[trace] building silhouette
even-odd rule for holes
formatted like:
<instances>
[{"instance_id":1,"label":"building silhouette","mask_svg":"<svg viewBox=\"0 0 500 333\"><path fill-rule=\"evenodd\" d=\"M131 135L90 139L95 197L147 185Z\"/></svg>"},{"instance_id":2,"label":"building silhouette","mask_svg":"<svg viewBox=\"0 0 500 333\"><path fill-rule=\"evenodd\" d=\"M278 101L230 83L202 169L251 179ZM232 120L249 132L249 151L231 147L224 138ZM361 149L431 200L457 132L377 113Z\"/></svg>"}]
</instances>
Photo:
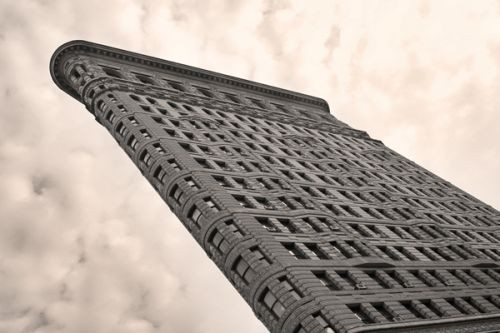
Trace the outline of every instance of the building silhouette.
<instances>
[{"instance_id":1,"label":"building silhouette","mask_svg":"<svg viewBox=\"0 0 500 333\"><path fill-rule=\"evenodd\" d=\"M311 333L331 332L500 332L500 213L496 210L388 148L362 131L351 128L331 115L324 100L299 93L84 41L73 41L59 47L51 59L50 70L54 81L61 89L81 102L112 135L179 219L252 308L256 315L271 332Z\"/></svg>"}]
</instances>

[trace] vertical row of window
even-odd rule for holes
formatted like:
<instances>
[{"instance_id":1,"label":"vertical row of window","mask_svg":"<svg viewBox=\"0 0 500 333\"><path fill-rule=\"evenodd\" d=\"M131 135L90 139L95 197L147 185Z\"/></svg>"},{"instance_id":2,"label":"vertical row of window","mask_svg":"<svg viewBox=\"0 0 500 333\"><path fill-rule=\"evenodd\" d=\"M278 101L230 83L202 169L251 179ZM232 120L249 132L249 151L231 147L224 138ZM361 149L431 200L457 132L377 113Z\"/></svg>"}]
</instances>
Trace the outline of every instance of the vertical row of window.
<instances>
[{"instance_id":1,"label":"vertical row of window","mask_svg":"<svg viewBox=\"0 0 500 333\"><path fill-rule=\"evenodd\" d=\"M353 270L349 271L341 270L330 271L321 270L312 272L322 285L330 290L337 291L375 289L415 288L436 287L470 286L489 285L496 285L500 280L500 275L497 270L487 269L480 270L456 269L443 269L439 270L422 269L418 270L367 270L361 271Z\"/></svg>"},{"instance_id":2,"label":"vertical row of window","mask_svg":"<svg viewBox=\"0 0 500 333\"><path fill-rule=\"evenodd\" d=\"M416 217L415 213L409 209L405 207L383 208L354 206L354 205L348 206L350 205L334 204L329 202L327 203L321 203L324 208L325 208L336 216L339 216L353 218L365 218L367 217L379 219L402 220L400 219L407 220L412 219Z\"/></svg>"},{"instance_id":3,"label":"vertical row of window","mask_svg":"<svg viewBox=\"0 0 500 333\"><path fill-rule=\"evenodd\" d=\"M242 238L244 235L243 231L237 226L233 219L226 221L220 226L214 229L211 233L208 239L209 248L209 252L212 254L224 255L229 248L229 241L225 238L230 235L237 239Z\"/></svg>"},{"instance_id":4,"label":"vertical row of window","mask_svg":"<svg viewBox=\"0 0 500 333\"><path fill-rule=\"evenodd\" d=\"M198 229L201 229L205 217L203 215L201 211L197 206L195 203L188 212L187 217ZM209 197L208 198L204 198L203 200L206 206L208 206L213 213L216 213L220 211L220 207Z\"/></svg>"},{"instance_id":5,"label":"vertical row of window","mask_svg":"<svg viewBox=\"0 0 500 333\"><path fill-rule=\"evenodd\" d=\"M74 66L69 73L69 78L75 85L79 85L83 84L83 75L85 74L86 70L85 66L82 64L78 64Z\"/></svg>"},{"instance_id":6,"label":"vertical row of window","mask_svg":"<svg viewBox=\"0 0 500 333\"><path fill-rule=\"evenodd\" d=\"M282 277L278 279L279 285L273 288L276 290L281 290L280 294L285 294L281 296L279 300L271 290L267 287L264 289L259 298L259 302L263 305L268 312L272 314L275 319L277 320L282 316L286 309L283 304L280 300L287 298L295 300L299 300L303 297L301 294L286 277Z\"/></svg>"},{"instance_id":7,"label":"vertical row of window","mask_svg":"<svg viewBox=\"0 0 500 333\"><path fill-rule=\"evenodd\" d=\"M262 164L258 162L252 161L227 161L211 159L208 159L196 157L195 160L202 168L207 169L213 169L222 171L237 172L264 172L266 173L270 171Z\"/></svg>"},{"instance_id":8,"label":"vertical row of window","mask_svg":"<svg viewBox=\"0 0 500 333\"><path fill-rule=\"evenodd\" d=\"M187 217L190 221L196 225L198 229L201 229L201 224L204 220L204 218L201 212L197 206L195 205L193 205L193 206L189 211L187 215Z\"/></svg>"},{"instance_id":9,"label":"vertical row of window","mask_svg":"<svg viewBox=\"0 0 500 333\"><path fill-rule=\"evenodd\" d=\"M498 243L500 240L500 236L494 232L479 231L461 230L449 230L452 234L456 236L457 238L467 242L492 243Z\"/></svg>"},{"instance_id":10,"label":"vertical row of window","mask_svg":"<svg viewBox=\"0 0 500 333\"><path fill-rule=\"evenodd\" d=\"M282 242L283 247L296 259L326 260L337 259L346 259L363 256L372 256L374 255L367 245L359 241L342 240L320 244L308 242L309 243L287 242Z\"/></svg>"},{"instance_id":11,"label":"vertical row of window","mask_svg":"<svg viewBox=\"0 0 500 333\"><path fill-rule=\"evenodd\" d=\"M315 207L309 202L300 197L278 197L268 198L260 196L242 195L232 195L241 207L248 208L266 210L288 210L307 209L311 209Z\"/></svg>"},{"instance_id":12,"label":"vertical row of window","mask_svg":"<svg viewBox=\"0 0 500 333\"><path fill-rule=\"evenodd\" d=\"M183 195L183 193L179 185L180 184L174 184L174 185L170 191L169 196L175 200L177 204L181 204L185 201L181 199ZM185 183L189 186L190 189L195 190L199 190L200 186L194 181L192 177L191 178L190 176L183 179ZM206 200L208 205L212 204L215 205L211 200L207 198Z\"/></svg>"},{"instance_id":13,"label":"vertical row of window","mask_svg":"<svg viewBox=\"0 0 500 333\"><path fill-rule=\"evenodd\" d=\"M233 265L232 269L247 285L252 281L255 276L256 273L254 269L250 267L250 266L246 260L240 255L236 260Z\"/></svg>"},{"instance_id":14,"label":"vertical row of window","mask_svg":"<svg viewBox=\"0 0 500 333\"><path fill-rule=\"evenodd\" d=\"M240 147L225 145L212 146L208 146L191 142L192 143L179 142L180 147L184 149L184 151L192 155L199 155L220 156L229 157L240 156L245 157L249 156L245 149L241 149Z\"/></svg>"},{"instance_id":15,"label":"vertical row of window","mask_svg":"<svg viewBox=\"0 0 500 333\"><path fill-rule=\"evenodd\" d=\"M167 174L163 167L160 165L161 166L157 166L157 167L153 173L153 178L158 181L161 185L165 185L167 177Z\"/></svg>"},{"instance_id":16,"label":"vertical row of window","mask_svg":"<svg viewBox=\"0 0 500 333\"><path fill-rule=\"evenodd\" d=\"M213 176L214 180L221 186L226 188L235 189L262 190L266 189L269 190L282 189L289 190L290 186L285 182L278 178L259 177L251 178L246 178L225 176L217 175L218 176Z\"/></svg>"},{"instance_id":17,"label":"vertical row of window","mask_svg":"<svg viewBox=\"0 0 500 333\"><path fill-rule=\"evenodd\" d=\"M450 245L445 247L416 246L376 246L375 250L380 257L389 258L393 260L402 261L450 261L474 259L482 257L479 253L465 245Z\"/></svg>"},{"instance_id":18,"label":"vertical row of window","mask_svg":"<svg viewBox=\"0 0 500 333\"><path fill-rule=\"evenodd\" d=\"M158 165L154 171L153 174L153 178L159 182L162 186L166 184L167 178L167 173L163 165ZM177 162L175 158L171 158L166 161L169 167L175 172L179 172L182 168Z\"/></svg>"},{"instance_id":19,"label":"vertical row of window","mask_svg":"<svg viewBox=\"0 0 500 333\"><path fill-rule=\"evenodd\" d=\"M500 251L495 249L473 249L463 245L450 245L441 247L421 246L400 246L378 245L371 248L359 240L340 240L332 242L319 244L311 242L306 243L284 242L282 244L287 250L291 254L297 259L331 259L340 258L345 259L362 256L372 256L399 261L453 261L474 259L481 258L488 258L494 260L500 260ZM277 226L271 224L271 220L257 219L265 227L272 228ZM276 220L281 223L279 219Z\"/></svg>"},{"instance_id":20,"label":"vertical row of window","mask_svg":"<svg viewBox=\"0 0 500 333\"><path fill-rule=\"evenodd\" d=\"M215 93L208 88L194 85L190 88L186 88L183 83L176 81L168 79L162 79L169 87L181 92L190 92L195 93L207 98L213 98L224 99L229 102L239 104L244 104L244 98L246 101L250 105L262 109L267 109L272 107L273 111L283 112L287 114L292 113L296 115L301 115L305 117L309 117L312 115L302 110L291 110L285 107L284 105L276 103L266 103L262 100L253 97L249 97L243 98L239 97L233 93L225 92L219 92ZM142 82L148 84L155 84L154 82L150 83L148 79L148 82ZM142 81L141 78L138 77L139 81Z\"/></svg>"},{"instance_id":21,"label":"vertical row of window","mask_svg":"<svg viewBox=\"0 0 500 333\"><path fill-rule=\"evenodd\" d=\"M308 322L308 325L311 325L315 329L318 324L321 329L323 329L319 332L326 333L336 333L336 332L327 321L320 311L313 313L311 316L315 322L314 324L311 324L311 322ZM292 333L306 333L311 332L305 328L302 324L299 324ZM305 319L307 320L303 320L304 322L309 320Z\"/></svg>"},{"instance_id":22,"label":"vertical row of window","mask_svg":"<svg viewBox=\"0 0 500 333\"><path fill-rule=\"evenodd\" d=\"M460 315L473 315L497 312L500 310L500 297L494 295L492 296L483 296L461 297L438 299L427 299L393 302L389 303L381 302L354 304L346 305L357 319L363 323L368 324L420 319L436 319Z\"/></svg>"},{"instance_id":23,"label":"vertical row of window","mask_svg":"<svg viewBox=\"0 0 500 333\"><path fill-rule=\"evenodd\" d=\"M434 225L408 226L375 225L374 224L354 223L346 224L353 233L362 237L381 238L403 239L422 240L444 238L449 237L445 231Z\"/></svg>"}]
</instances>

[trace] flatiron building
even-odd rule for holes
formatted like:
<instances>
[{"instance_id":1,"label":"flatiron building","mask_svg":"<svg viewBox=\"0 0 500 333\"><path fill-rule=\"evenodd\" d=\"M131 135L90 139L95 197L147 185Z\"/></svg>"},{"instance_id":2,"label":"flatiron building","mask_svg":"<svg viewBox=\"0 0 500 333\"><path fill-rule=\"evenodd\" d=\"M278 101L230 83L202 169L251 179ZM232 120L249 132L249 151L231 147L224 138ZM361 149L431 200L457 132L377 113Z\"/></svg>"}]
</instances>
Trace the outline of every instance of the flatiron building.
<instances>
[{"instance_id":1,"label":"flatiron building","mask_svg":"<svg viewBox=\"0 0 500 333\"><path fill-rule=\"evenodd\" d=\"M84 41L72 41L58 48L51 59L50 72L58 87L82 103L101 125L105 127L166 203L251 307L270 332L310 333L329 332L500 332L500 215L498 211L388 148L362 130L354 129L330 114L328 104L322 99L226 75Z\"/></svg>"}]
</instances>

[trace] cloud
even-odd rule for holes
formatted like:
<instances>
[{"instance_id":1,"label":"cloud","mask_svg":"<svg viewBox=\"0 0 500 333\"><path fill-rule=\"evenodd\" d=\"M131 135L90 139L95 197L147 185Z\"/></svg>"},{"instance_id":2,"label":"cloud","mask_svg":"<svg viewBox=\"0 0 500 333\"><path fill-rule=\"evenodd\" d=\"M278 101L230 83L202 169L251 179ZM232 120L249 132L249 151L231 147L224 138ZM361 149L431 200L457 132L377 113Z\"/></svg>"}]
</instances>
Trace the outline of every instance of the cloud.
<instances>
[{"instance_id":1,"label":"cloud","mask_svg":"<svg viewBox=\"0 0 500 333\"><path fill-rule=\"evenodd\" d=\"M147 183L106 131L80 105L53 85L48 72L49 57L59 44L74 39L85 39L317 95L328 100L336 117L363 130L487 202L499 208L500 132L496 127L499 122L500 22L497 2L398 2L373 2L227 1L79 1L1 1L0 5L0 101L0 299L0 332L135 332L266 332L249 308Z\"/></svg>"},{"instance_id":2,"label":"cloud","mask_svg":"<svg viewBox=\"0 0 500 333\"><path fill-rule=\"evenodd\" d=\"M327 56L326 54L324 61L328 63L334 51L340 44L341 31L337 25L332 25L329 35L324 44L324 45L327 49Z\"/></svg>"}]
</instances>

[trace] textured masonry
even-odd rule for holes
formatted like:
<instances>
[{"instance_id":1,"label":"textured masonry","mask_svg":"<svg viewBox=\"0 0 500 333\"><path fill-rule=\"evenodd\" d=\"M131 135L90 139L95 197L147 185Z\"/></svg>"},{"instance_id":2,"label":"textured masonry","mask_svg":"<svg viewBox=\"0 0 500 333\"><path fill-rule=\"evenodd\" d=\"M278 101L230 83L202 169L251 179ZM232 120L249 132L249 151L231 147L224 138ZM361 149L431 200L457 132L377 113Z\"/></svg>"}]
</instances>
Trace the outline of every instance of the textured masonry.
<instances>
[{"instance_id":1,"label":"textured masonry","mask_svg":"<svg viewBox=\"0 0 500 333\"><path fill-rule=\"evenodd\" d=\"M324 100L294 92L84 41L74 41L63 45L53 54L50 66L51 75L60 88L81 102L111 134L193 236L236 288L271 332L311 333L328 332L491 332L500 330L500 249L499 212L388 148L362 131L354 129L332 116Z\"/></svg>"}]
</instances>

